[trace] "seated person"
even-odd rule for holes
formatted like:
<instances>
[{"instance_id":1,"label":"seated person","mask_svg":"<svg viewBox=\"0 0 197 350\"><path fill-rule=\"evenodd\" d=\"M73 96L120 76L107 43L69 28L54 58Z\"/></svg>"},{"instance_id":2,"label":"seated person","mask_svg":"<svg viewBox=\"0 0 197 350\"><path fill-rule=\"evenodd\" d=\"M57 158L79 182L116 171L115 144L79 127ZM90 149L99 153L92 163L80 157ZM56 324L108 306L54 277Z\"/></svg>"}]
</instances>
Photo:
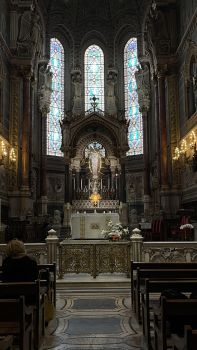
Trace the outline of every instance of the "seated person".
<instances>
[{"instance_id":1,"label":"seated person","mask_svg":"<svg viewBox=\"0 0 197 350\"><path fill-rule=\"evenodd\" d=\"M37 262L26 254L25 247L23 242L17 239L14 239L7 243L6 252L6 256L3 261L2 268L2 282L31 282L35 281L38 277L38 269Z\"/></svg>"}]
</instances>

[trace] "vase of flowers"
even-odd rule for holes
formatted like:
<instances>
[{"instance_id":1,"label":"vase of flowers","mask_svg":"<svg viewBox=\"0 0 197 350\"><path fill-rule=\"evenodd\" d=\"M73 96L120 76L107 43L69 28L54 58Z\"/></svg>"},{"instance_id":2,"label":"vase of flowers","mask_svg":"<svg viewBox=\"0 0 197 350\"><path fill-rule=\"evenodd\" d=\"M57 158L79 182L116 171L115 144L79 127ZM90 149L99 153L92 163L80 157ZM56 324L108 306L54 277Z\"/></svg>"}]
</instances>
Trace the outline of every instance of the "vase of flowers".
<instances>
[{"instance_id":1,"label":"vase of flowers","mask_svg":"<svg viewBox=\"0 0 197 350\"><path fill-rule=\"evenodd\" d=\"M111 241L118 241L122 239L128 239L129 237L129 231L128 227L126 228L122 228L124 227L120 224L122 223L113 223L110 219L109 221L106 230L102 230L101 234L102 234L103 237L110 240Z\"/></svg>"},{"instance_id":2,"label":"vase of flowers","mask_svg":"<svg viewBox=\"0 0 197 350\"><path fill-rule=\"evenodd\" d=\"M194 227L192 224L187 223L187 224L182 225L181 224L180 229L182 232L182 239L185 240L188 238L191 238Z\"/></svg>"}]
</instances>

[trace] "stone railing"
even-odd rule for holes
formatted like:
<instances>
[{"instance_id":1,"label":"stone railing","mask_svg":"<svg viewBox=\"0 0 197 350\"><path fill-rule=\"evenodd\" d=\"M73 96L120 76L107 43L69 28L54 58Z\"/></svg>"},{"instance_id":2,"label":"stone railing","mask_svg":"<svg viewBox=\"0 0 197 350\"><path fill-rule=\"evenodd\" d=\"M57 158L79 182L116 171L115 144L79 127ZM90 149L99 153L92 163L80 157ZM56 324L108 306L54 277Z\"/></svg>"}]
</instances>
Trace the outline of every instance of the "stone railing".
<instances>
[{"instance_id":1,"label":"stone railing","mask_svg":"<svg viewBox=\"0 0 197 350\"><path fill-rule=\"evenodd\" d=\"M130 260L152 262L197 262L197 242L193 241L175 242L144 242L139 229L134 229L130 241L120 241L96 240L73 240L69 239L60 243L55 230L50 230L46 239L46 243L29 243L25 244L27 253L33 255L39 264L57 262L57 274L60 279L64 279L65 275L69 273L87 273L95 277L102 273L124 273L129 277L130 269ZM0 266L5 253L6 244L0 244Z\"/></svg>"}]
</instances>

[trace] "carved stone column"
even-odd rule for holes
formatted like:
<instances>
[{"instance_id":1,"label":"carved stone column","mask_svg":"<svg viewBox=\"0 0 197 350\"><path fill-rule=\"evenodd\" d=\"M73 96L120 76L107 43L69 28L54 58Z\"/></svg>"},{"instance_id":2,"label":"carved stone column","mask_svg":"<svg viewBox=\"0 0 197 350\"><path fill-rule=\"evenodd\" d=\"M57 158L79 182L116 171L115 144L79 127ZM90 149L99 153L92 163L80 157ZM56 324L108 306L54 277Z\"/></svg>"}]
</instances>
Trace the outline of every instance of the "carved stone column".
<instances>
[{"instance_id":1,"label":"carved stone column","mask_svg":"<svg viewBox=\"0 0 197 350\"><path fill-rule=\"evenodd\" d=\"M41 161L40 168L41 166L40 177L40 201L39 199L40 207L40 213L42 216L47 214L47 205L48 201L47 194L47 173L46 168L47 146L47 116L50 111L50 105L52 89L52 73L48 65L48 61L46 59L40 67L39 74L40 72L40 81L41 79L39 90L39 99L38 101L41 119Z\"/></svg>"},{"instance_id":2,"label":"carved stone column","mask_svg":"<svg viewBox=\"0 0 197 350\"><path fill-rule=\"evenodd\" d=\"M161 189L164 190L168 189L168 182L167 161L167 139L166 118L166 109L165 88L165 71L161 69L158 73L158 87L159 107L159 115L160 135L160 151L159 156L160 154L161 175Z\"/></svg>"},{"instance_id":3,"label":"carved stone column","mask_svg":"<svg viewBox=\"0 0 197 350\"><path fill-rule=\"evenodd\" d=\"M29 146L30 132L30 72L25 72L23 78L23 110L22 131L22 147L21 168L21 190L25 191L29 191L29 184L30 186L29 179L29 159L30 155L29 152L30 144Z\"/></svg>"},{"instance_id":4,"label":"carved stone column","mask_svg":"<svg viewBox=\"0 0 197 350\"><path fill-rule=\"evenodd\" d=\"M48 201L47 196L47 180L46 161L46 151L47 153L46 147L46 143L47 137L46 133L47 125L47 113L43 113L42 115L41 113L41 141L42 139L41 146L41 160L40 183L40 198L39 202L40 206L40 212L41 216L47 215L47 205Z\"/></svg>"},{"instance_id":5,"label":"carved stone column","mask_svg":"<svg viewBox=\"0 0 197 350\"><path fill-rule=\"evenodd\" d=\"M160 150L159 154L160 162L160 173L161 171L160 178L160 195L161 209L165 211L165 212L169 212L169 193L168 174L167 153L168 151L167 146L168 148L167 139L166 114L166 103L165 82L165 78L166 74L164 69L158 71L158 86L159 108L159 116L160 138Z\"/></svg>"},{"instance_id":6,"label":"carved stone column","mask_svg":"<svg viewBox=\"0 0 197 350\"><path fill-rule=\"evenodd\" d=\"M126 187L125 168L125 163L124 159L121 159L120 162L121 169L120 173L119 182L119 193L120 205L119 212L120 216L120 220L123 225L128 225L128 209L126 201Z\"/></svg>"},{"instance_id":7,"label":"carved stone column","mask_svg":"<svg viewBox=\"0 0 197 350\"><path fill-rule=\"evenodd\" d=\"M148 114L146 109L145 108L142 112L143 126L143 149L144 169L144 214L146 216L144 217L149 216L150 212L151 198L150 183L150 174L149 155L149 149L148 130L148 123L147 118L148 120Z\"/></svg>"},{"instance_id":8,"label":"carved stone column","mask_svg":"<svg viewBox=\"0 0 197 350\"><path fill-rule=\"evenodd\" d=\"M142 114L143 128L143 150L144 170L144 174L143 172L144 178L144 213L145 217L149 216L150 214L151 199L150 182L150 175L149 154L149 150L148 127L148 112L150 105L150 95L149 76L149 72L148 67L145 66L144 69L139 69L135 74L137 86L139 109Z\"/></svg>"}]
</instances>

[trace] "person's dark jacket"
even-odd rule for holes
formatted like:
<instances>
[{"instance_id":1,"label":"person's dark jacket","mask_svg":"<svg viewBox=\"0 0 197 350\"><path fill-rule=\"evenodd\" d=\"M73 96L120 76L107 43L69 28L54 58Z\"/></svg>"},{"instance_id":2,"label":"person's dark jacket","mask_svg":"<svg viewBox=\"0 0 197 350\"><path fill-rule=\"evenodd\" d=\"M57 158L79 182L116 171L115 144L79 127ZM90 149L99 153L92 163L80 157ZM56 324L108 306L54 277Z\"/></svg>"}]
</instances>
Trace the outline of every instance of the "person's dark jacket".
<instances>
[{"instance_id":1,"label":"person's dark jacket","mask_svg":"<svg viewBox=\"0 0 197 350\"><path fill-rule=\"evenodd\" d=\"M3 282L31 282L35 281L38 277L38 269L37 262L33 259L30 257L26 255L19 257L16 258L12 257L7 257L3 260L2 267L2 278Z\"/></svg>"}]
</instances>

